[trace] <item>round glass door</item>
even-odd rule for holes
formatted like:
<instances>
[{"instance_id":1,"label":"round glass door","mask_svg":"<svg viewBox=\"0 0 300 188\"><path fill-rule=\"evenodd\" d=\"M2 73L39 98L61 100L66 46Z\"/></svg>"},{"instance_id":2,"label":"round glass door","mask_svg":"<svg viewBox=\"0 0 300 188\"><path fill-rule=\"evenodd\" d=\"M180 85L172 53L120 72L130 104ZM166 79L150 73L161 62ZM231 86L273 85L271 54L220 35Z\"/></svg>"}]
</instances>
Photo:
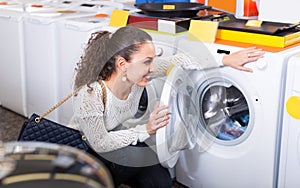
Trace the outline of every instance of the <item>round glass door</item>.
<instances>
[{"instance_id":1,"label":"round glass door","mask_svg":"<svg viewBox=\"0 0 300 188\"><path fill-rule=\"evenodd\" d=\"M244 135L245 131L247 130L250 116L249 113L249 106L245 97L239 89L232 84L224 82L216 82L207 86L201 93L200 98L199 109L201 109L200 115L202 120L201 124L203 129L205 129L210 135L218 140L223 141L232 141L237 139Z\"/></svg>"}]
</instances>

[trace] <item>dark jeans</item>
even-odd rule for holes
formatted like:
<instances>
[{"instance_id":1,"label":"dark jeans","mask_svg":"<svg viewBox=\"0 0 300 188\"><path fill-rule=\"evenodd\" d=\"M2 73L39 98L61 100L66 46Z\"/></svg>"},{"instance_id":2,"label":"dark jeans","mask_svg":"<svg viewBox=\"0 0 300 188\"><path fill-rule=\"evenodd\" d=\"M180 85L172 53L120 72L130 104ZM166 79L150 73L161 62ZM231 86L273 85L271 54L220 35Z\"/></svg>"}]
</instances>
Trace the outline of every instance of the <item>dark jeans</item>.
<instances>
[{"instance_id":1,"label":"dark jeans","mask_svg":"<svg viewBox=\"0 0 300 188\"><path fill-rule=\"evenodd\" d=\"M158 163L159 164L155 164L148 166L140 167L136 167L124 166L107 160L102 157L94 152L89 152L95 156L96 155L99 160L106 165L112 176L115 186L116 187L117 187L121 184L129 185L130 187L135 188L171 188L172 186L172 180L169 171ZM138 147L149 147L144 143L139 143L135 146Z\"/></svg>"}]
</instances>

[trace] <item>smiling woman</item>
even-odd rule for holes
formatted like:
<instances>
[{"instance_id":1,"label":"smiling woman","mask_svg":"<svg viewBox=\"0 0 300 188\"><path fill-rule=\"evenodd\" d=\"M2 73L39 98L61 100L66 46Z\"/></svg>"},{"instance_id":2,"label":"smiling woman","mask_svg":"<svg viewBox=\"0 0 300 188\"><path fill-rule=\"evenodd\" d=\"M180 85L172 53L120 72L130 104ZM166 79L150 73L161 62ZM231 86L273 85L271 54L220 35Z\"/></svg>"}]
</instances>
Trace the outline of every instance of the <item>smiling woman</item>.
<instances>
[{"instance_id":1,"label":"smiling woman","mask_svg":"<svg viewBox=\"0 0 300 188\"><path fill-rule=\"evenodd\" d=\"M113 33L105 31L94 33L89 40L84 54L78 63L77 74L75 78L75 88L83 86L74 98L74 116L72 119L73 128L79 129L85 134L90 145L95 151L99 155L99 159L105 163L111 172L116 187L123 183L130 185L132 187L143 187L151 185L154 187L172 187L172 181L169 172L158 163L156 155L144 142L150 135L155 134L157 129L167 124L169 117L168 107L157 105L146 124L135 125L131 127L122 127L121 124L127 120L132 119L138 110L140 99L145 87L150 80L150 74L155 71L153 60L155 56L155 49L149 34L135 27L126 26ZM107 96L102 95L104 92L98 82L104 83ZM101 98L106 98L105 104Z\"/></svg>"}]
</instances>

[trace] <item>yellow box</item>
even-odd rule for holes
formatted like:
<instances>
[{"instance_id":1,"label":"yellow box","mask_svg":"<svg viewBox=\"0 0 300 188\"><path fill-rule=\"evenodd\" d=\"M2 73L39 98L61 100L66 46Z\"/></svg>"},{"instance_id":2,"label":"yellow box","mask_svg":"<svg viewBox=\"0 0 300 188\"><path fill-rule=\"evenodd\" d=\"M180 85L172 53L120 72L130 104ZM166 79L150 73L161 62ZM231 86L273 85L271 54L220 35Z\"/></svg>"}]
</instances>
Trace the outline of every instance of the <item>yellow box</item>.
<instances>
[{"instance_id":1,"label":"yellow box","mask_svg":"<svg viewBox=\"0 0 300 188\"><path fill-rule=\"evenodd\" d=\"M231 41L248 43L253 44L276 47L283 48L293 44L299 43L300 41L300 31L283 36L265 35L267 34L252 33L239 31L220 29L218 29L216 37L218 39Z\"/></svg>"}]
</instances>

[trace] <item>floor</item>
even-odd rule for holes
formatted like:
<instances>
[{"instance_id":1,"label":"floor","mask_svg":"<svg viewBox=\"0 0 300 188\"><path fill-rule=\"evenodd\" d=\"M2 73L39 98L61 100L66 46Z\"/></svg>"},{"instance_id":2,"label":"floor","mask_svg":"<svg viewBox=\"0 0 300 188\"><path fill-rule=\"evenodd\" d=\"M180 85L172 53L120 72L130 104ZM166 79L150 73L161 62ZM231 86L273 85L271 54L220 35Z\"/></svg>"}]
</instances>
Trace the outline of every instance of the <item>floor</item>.
<instances>
[{"instance_id":1,"label":"floor","mask_svg":"<svg viewBox=\"0 0 300 188\"><path fill-rule=\"evenodd\" d=\"M18 138L19 133L21 129L23 123L26 119L26 117L20 115L7 109L0 106L0 142L7 142L16 141ZM183 186L176 182L175 181L172 187L173 188L184 188L184 186ZM119 186L123 188L128 188L128 186Z\"/></svg>"},{"instance_id":2,"label":"floor","mask_svg":"<svg viewBox=\"0 0 300 188\"><path fill-rule=\"evenodd\" d=\"M15 141L17 140L19 132L21 129L23 123L26 119L26 118L11 111L4 108L0 107L0 141L4 142Z\"/></svg>"}]
</instances>

